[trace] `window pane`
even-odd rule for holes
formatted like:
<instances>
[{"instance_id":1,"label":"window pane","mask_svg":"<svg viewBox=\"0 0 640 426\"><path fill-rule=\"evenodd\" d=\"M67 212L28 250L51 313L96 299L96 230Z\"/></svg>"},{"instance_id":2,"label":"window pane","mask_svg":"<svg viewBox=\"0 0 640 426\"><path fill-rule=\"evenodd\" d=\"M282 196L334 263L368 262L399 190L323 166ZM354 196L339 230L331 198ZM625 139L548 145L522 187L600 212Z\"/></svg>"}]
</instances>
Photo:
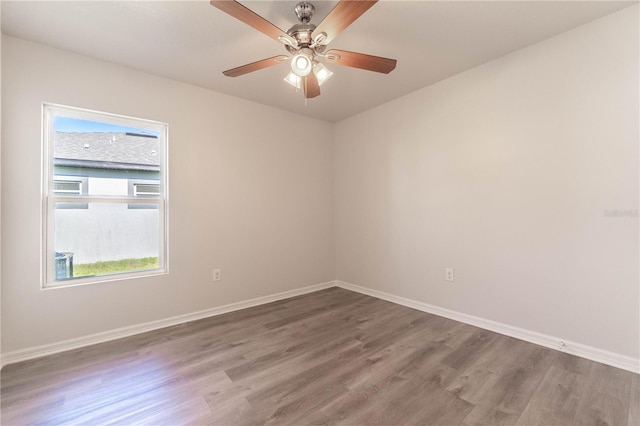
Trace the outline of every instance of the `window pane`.
<instances>
[{"instance_id":1,"label":"window pane","mask_svg":"<svg viewBox=\"0 0 640 426\"><path fill-rule=\"evenodd\" d=\"M89 177L88 195L128 196L127 179L135 178L159 181L160 165L161 161L159 133L154 130L129 127L69 117L55 114L54 120L53 162L55 178L62 175L82 176Z\"/></svg>"},{"instance_id":2,"label":"window pane","mask_svg":"<svg viewBox=\"0 0 640 426\"><path fill-rule=\"evenodd\" d=\"M144 204L142 209L129 209L126 203L115 203L88 203L88 209L73 208L73 203L56 203L54 222L54 243L55 279L60 280L91 276L155 269L159 267L160 245L159 211L156 204Z\"/></svg>"},{"instance_id":3,"label":"window pane","mask_svg":"<svg viewBox=\"0 0 640 426\"><path fill-rule=\"evenodd\" d=\"M48 162L45 166L43 200L45 227L43 286L65 286L75 279L80 283L98 282L167 272L166 214L168 206L166 197L167 125L159 122L44 103L43 136Z\"/></svg>"}]
</instances>

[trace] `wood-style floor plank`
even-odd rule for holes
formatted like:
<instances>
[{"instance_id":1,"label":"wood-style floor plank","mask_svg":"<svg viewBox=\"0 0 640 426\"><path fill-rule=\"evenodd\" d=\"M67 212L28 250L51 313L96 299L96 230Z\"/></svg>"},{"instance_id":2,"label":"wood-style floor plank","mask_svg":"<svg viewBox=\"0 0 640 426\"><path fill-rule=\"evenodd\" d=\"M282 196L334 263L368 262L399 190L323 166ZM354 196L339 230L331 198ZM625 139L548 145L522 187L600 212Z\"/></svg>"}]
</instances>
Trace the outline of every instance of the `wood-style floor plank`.
<instances>
[{"instance_id":1,"label":"wood-style floor plank","mask_svg":"<svg viewBox=\"0 0 640 426\"><path fill-rule=\"evenodd\" d=\"M632 386L630 403L629 414L629 418L628 425L640 425L640 375L635 375L632 379Z\"/></svg>"},{"instance_id":2,"label":"wood-style floor plank","mask_svg":"<svg viewBox=\"0 0 640 426\"><path fill-rule=\"evenodd\" d=\"M108 425L429 425L638 425L640 417L640 380L638 375L548 349L454 321L342 289L334 288L96 345L7 366L1 372L1 421L3 425L103 424Z\"/></svg>"},{"instance_id":3,"label":"wood-style floor plank","mask_svg":"<svg viewBox=\"0 0 640 426\"><path fill-rule=\"evenodd\" d=\"M624 424L628 421L631 403L633 375L621 370L594 362L586 379L586 389L580 400L574 422L577 425L617 425Z\"/></svg>"},{"instance_id":4,"label":"wood-style floor plank","mask_svg":"<svg viewBox=\"0 0 640 426\"><path fill-rule=\"evenodd\" d=\"M573 420L577 411L578 404L586 386L586 377L552 366L542 380L537 391L530 399L528 404L519 419L517 423L523 425L536 424L570 424Z\"/></svg>"}]
</instances>

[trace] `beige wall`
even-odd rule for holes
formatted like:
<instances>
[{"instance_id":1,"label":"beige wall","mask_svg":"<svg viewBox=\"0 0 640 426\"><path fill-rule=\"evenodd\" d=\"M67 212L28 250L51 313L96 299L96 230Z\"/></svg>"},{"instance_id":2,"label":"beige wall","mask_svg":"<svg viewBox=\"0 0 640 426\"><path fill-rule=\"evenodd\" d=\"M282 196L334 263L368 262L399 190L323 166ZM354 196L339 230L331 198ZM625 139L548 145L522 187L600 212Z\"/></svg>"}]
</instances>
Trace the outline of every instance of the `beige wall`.
<instances>
[{"instance_id":1,"label":"beige wall","mask_svg":"<svg viewBox=\"0 0 640 426\"><path fill-rule=\"evenodd\" d=\"M638 153L638 6L622 11L484 65L337 124L335 131L335 157L337 276L339 280L466 314L595 347L638 359L640 355L639 342ZM445 267L455 267L455 283L445 282ZM607 217L605 212L617 209L637 217Z\"/></svg>"},{"instance_id":2,"label":"beige wall","mask_svg":"<svg viewBox=\"0 0 640 426\"><path fill-rule=\"evenodd\" d=\"M9 352L188 313L334 280L333 176L332 125L130 69L8 37L3 37L2 86L2 279L3 351ZM41 106L43 101L162 121L169 123L170 274L166 276L42 291L39 280L40 250ZM222 268L222 282L211 282L212 268Z\"/></svg>"}]
</instances>

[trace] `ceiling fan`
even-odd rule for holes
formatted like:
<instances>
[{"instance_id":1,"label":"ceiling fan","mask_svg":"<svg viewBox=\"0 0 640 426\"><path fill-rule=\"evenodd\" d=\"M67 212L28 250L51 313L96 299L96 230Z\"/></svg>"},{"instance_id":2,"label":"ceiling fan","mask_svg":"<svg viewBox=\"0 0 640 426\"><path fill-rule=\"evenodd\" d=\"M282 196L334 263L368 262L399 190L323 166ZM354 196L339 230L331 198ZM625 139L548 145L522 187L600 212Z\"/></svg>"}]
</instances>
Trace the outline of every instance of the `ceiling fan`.
<instances>
[{"instance_id":1,"label":"ceiling fan","mask_svg":"<svg viewBox=\"0 0 640 426\"><path fill-rule=\"evenodd\" d=\"M294 9L299 22L285 32L270 22L235 0L210 0L212 5L230 15L283 44L290 55L278 55L224 71L225 76L236 77L288 61L290 62L291 70L284 80L298 89L303 88L305 98L313 98L320 95L320 86L334 74L319 60L325 60L330 63L387 74L395 68L397 60L337 49L327 50L327 45L345 29L375 4L378 0L341 0L330 12L323 21L316 25L310 23L315 7L305 0L297 4Z\"/></svg>"}]
</instances>

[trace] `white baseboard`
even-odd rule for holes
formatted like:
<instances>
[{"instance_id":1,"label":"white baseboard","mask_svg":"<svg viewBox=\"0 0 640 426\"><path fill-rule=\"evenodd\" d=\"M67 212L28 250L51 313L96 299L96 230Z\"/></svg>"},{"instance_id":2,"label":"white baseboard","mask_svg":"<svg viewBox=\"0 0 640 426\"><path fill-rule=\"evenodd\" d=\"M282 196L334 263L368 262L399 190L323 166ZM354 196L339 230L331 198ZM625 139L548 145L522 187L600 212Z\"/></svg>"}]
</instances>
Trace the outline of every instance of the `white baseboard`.
<instances>
[{"instance_id":1,"label":"white baseboard","mask_svg":"<svg viewBox=\"0 0 640 426\"><path fill-rule=\"evenodd\" d=\"M2 366L40 357L117 339L162 328L223 314L268 303L317 291L336 286L335 280L319 284L252 299L196 312L131 326L121 328L45 345L15 351L1 354L1 362Z\"/></svg>"},{"instance_id":2,"label":"white baseboard","mask_svg":"<svg viewBox=\"0 0 640 426\"><path fill-rule=\"evenodd\" d=\"M341 281L336 281L336 286L408 307L454 320L505 335L552 349L559 350L560 341L565 342L564 352L594 361L636 373L640 375L640 360L619 354L552 336L465 314L431 305L380 291L367 288Z\"/></svg>"},{"instance_id":3,"label":"white baseboard","mask_svg":"<svg viewBox=\"0 0 640 426\"><path fill-rule=\"evenodd\" d=\"M454 320L553 349L559 350L559 341L565 342L564 352L584 358L640 374L640 360L556 337L453 311L384 292L340 281L330 281L319 284L230 304L201 311L94 334L51 344L28 348L2 354L1 359L2 366L35 358L121 338L154 330L227 313L301 295L336 286L408 307Z\"/></svg>"}]
</instances>

